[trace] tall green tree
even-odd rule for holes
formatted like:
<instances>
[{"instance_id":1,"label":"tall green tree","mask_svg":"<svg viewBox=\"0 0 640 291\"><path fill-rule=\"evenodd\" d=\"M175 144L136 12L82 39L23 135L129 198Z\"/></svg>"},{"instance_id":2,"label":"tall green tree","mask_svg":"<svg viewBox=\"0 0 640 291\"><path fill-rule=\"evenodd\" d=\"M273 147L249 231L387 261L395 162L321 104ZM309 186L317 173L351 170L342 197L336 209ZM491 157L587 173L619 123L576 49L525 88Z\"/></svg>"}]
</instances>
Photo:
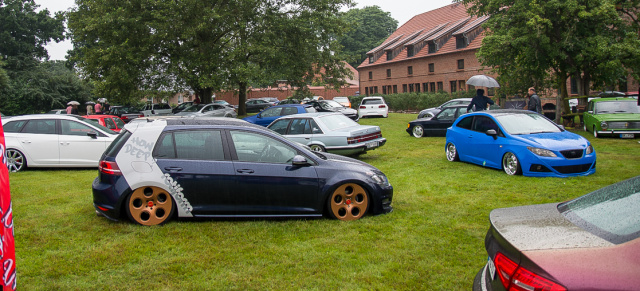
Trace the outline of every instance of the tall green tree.
<instances>
[{"instance_id":1,"label":"tall green tree","mask_svg":"<svg viewBox=\"0 0 640 291\"><path fill-rule=\"evenodd\" d=\"M348 63L354 67L359 66L367 57L366 53L371 49L379 45L392 33L397 30L398 21L391 17L391 14L382 10L379 6L368 6L361 9L355 8L343 13L340 17L349 24L349 30L342 36L337 39L343 47L343 54Z\"/></svg>"},{"instance_id":2,"label":"tall green tree","mask_svg":"<svg viewBox=\"0 0 640 291\"><path fill-rule=\"evenodd\" d=\"M551 86L561 90L556 104L564 104L564 108L568 111L566 83L569 77L579 77L584 85L614 82L625 70L622 63L620 48L621 44L628 45L636 42L618 28L622 20L615 8L611 0L551 0L547 1L525 0L458 0L468 5L470 14L479 15L491 15L485 26L487 31L477 55L482 64L492 68L499 76L499 81L507 87L502 90L508 94L525 91L530 85L542 89ZM559 111L555 116L560 117Z\"/></svg>"},{"instance_id":3,"label":"tall green tree","mask_svg":"<svg viewBox=\"0 0 640 291\"><path fill-rule=\"evenodd\" d=\"M38 74L44 70L41 66L43 60L49 59L45 46L48 42L53 41L59 42L64 38L63 13L57 13L52 17L46 9L36 12L38 7L33 0L1 0L0 5L0 59L5 72L4 83L0 88L0 109L7 114L18 114L39 112L48 106L57 105L55 100L59 99L54 88L47 87L47 83L42 80L43 76Z\"/></svg>"},{"instance_id":4,"label":"tall green tree","mask_svg":"<svg viewBox=\"0 0 640 291\"><path fill-rule=\"evenodd\" d=\"M223 89L239 90L241 115L248 86L273 83L284 78L294 85L306 85L305 80L314 73L313 68L325 68L322 72L329 73L338 78L343 71L333 51L338 49L334 39L342 33L344 25L337 16L340 7L350 4L350 0L290 0L286 1L232 0L210 1L191 0L175 1L153 0L135 0L123 2L116 0L76 0L78 7L69 14L69 25L77 51L73 55L78 65L89 78L96 81L98 92L121 101L130 98L140 98L136 95L145 90L177 90L192 89L199 94L203 102L210 102L212 92Z\"/></svg>"}]
</instances>

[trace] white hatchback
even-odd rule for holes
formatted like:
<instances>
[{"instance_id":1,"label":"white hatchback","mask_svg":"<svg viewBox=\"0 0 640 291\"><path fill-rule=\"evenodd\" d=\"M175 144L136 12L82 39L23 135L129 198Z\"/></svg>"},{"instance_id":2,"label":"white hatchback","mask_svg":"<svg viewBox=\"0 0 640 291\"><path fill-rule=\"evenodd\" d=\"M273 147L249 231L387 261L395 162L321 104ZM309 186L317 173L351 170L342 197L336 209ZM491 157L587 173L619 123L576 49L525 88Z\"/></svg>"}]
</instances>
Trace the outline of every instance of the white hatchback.
<instances>
[{"instance_id":1,"label":"white hatchback","mask_svg":"<svg viewBox=\"0 0 640 291\"><path fill-rule=\"evenodd\" d=\"M73 115L42 114L38 115L31 115L17 116L2 120L5 136L7 165L10 171L15 172L22 170L27 167L98 167L98 162L104 151L116 137L116 133L97 123L82 117Z\"/></svg>"},{"instance_id":2,"label":"white hatchback","mask_svg":"<svg viewBox=\"0 0 640 291\"><path fill-rule=\"evenodd\" d=\"M378 96L366 97L362 99L360 105L358 109L358 118L376 116L381 116L385 118L388 117L388 113L389 109L383 97Z\"/></svg>"}]
</instances>

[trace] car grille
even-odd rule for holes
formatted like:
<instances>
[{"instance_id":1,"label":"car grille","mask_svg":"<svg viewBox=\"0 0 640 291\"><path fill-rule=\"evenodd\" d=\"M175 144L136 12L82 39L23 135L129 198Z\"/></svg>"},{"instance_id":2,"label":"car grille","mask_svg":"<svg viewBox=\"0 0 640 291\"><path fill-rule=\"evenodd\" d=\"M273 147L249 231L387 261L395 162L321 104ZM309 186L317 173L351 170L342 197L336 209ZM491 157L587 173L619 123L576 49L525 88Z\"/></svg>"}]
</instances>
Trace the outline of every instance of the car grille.
<instances>
[{"instance_id":1,"label":"car grille","mask_svg":"<svg viewBox=\"0 0 640 291\"><path fill-rule=\"evenodd\" d=\"M369 141L372 140L382 137L381 132L377 132L375 133L369 134L353 137L351 137L347 138L347 140L348 144L352 144Z\"/></svg>"},{"instance_id":2,"label":"car grille","mask_svg":"<svg viewBox=\"0 0 640 291\"><path fill-rule=\"evenodd\" d=\"M575 149L571 150L568 150L560 151L563 156L568 159L574 159L581 158L583 155L583 150L581 149Z\"/></svg>"},{"instance_id":3,"label":"car grille","mask_svg":"<svg viewBox=\"0 0 640 291\"><path fill-rule=\"evenodd\" d=\"M568 174L585 172L589 170L591 168L591 164L580 164L582 165L564 166L559 166L553 167L555 170L563 174Z\"/></svg>"},{"instance_id":4,"label":"car grille","mask_svg":"<svg viewBox=\"0 0 640 291\"><path fill-rule=\"evenodd\" d=\"M640 129L640 122L637 121L633 122L626 122L622 121L622 122L617 121L615 122L607 122L608 124L608 129Z\"/></svg>"}]
</instances>

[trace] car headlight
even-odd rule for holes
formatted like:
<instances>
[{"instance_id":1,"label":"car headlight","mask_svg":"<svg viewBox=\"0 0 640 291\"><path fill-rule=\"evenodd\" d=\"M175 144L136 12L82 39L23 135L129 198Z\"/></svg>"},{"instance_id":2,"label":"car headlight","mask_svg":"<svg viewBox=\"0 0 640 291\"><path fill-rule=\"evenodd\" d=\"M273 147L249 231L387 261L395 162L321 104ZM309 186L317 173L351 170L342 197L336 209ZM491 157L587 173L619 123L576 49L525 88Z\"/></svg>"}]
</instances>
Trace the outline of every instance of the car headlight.
<instances>
[{"instance_id":1,"label":"car headlight","mask_svg":"<svg viewBox=\"0 0 640 291\"><path fill-rule=\"evenodd\" d=\"M605 130L608 128L608 125L606 121L602 121L601 124L600 123L602 129Z\"/></svg>"},{"instance_id":2,"label":"car headlight","mask_svg":"<svg viewBox=\"0 0 640 291\"><path fill-rule=\"evenodd\" d=\"M387 178L384 174L380 173L369 172L365 173L377 184L387 186L391 185L390 184Z\"/></svg>"},{"instance_id":3,"label":"car headlight","mask_svg":"<svg viewBox=\"0 0 640 291\"><path fill-rule=\"evenodd\" d=\"M538 148L531 147L527 147L527 149L531 151L533 153L539 156L548 157L557 157L556 154L549 150Z\"/></svg>"},{"instance_id":4,"label":"car headlight","mask_svg":"<svg viewBox=\"0 0 640 291\"><path fill-rule=\"evenodd\" d=\"M594 150L592 146L590 145L588 145L586 149L586 154L590 154L594 152Z\"/></svg>"}]
</instances>

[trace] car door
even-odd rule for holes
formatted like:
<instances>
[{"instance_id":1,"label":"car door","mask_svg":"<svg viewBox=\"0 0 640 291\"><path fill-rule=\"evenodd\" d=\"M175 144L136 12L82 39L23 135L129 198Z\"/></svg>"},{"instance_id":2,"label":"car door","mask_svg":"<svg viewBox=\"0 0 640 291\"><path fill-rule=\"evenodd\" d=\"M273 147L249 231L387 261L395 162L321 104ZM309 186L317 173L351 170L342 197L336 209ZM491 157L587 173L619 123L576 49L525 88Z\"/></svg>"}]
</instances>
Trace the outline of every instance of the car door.
<instances>
[{"instance_id":1,"label":"car door","mask_svg":"<svg viewBox=\"0 0 640 291\"><path fill-rule=\"evenodd\" d=\"M285 214L315 214L322 209L315 209L322 203L318 203L319 193L319 180L314 166L293 166L291 162L294 156L299 154L296 149L290 146L282 140L259 133L239 130L229 130L230 144L236 173L237 185L236 194L238 210L247 213L270 215Z\"/></svg>"},{"instance_id":2,"label":"car door","mask_svg":"<svg viewBox=\"0 0 640 291\"><path fill-rule=\"evenodd\" d=\"M96 129L78 121L66 120L60 120L61 132L59 137L60 151L60 165L68 165L94 167L98 166L98 162L106 148L116 136L107 136L97 131ZM92 132L97 134L95 138L87 135Z\"/></svg>"},{"instance_id":3,"label":"car door","mask_svg":"<svg viewBox=\"0 0 640 291\"><path fill-rule=\"evenodd\" d=\"M58 165L60 161L60 149L59 136L57 132L56 119L32 119L27 122L17 136L18 143L27 159L27 164L44 166L49 165Z\"/></svg>"},{"instance_id":4,"label":"car door","mask_svg":"<svg viewBox=\"0 0 640 291\"><path fill-rule=\"evenodd\" d=\"M504 136L495 120L487 116L476 116L474 120L473 127L470 136L470 154L472 162L486 166L497 168L501 167L502 148L501 144L504 144ZM498 134L497 139L485 133L491 129L495 130Z\"/></svg>"},{"instance_id":5,"label":"car door","mask_svg":"<svg viewBox=\"0 0 640 291\"><path fill-rule=\"evenodd\" d=\"M424 129L427 136L445 136L447 128L451 126L457 117L457 108L453 107L447 107L441 111L424 126Z\"/></svg>"},{"instance_id":6,"label":"car door","mask_svg":"<svg viewBox=\"0 0 640 291\"><path fill-rule=\"evenodd\" d=\"M192 213L196 216L235 214L235 205L237 201L237 188L234 167L228 152L225 148L225 136L221 130L211 129L202 129L198 130L182 130L165 132L159 137L158 142L153 154L157 164L164 173L170 175L183 189L182 193L193 208Z\"/></svg>"},{"instance_id":7,"label":"car door","mask_svg":"<svg viewBox=\"0 0 640 291\"><path fill-rule=\"evenodd\" d=\"M266 109L264 111L258 114L257 118L255 123L262 126L267 126L281 116L281 113L283 109L283 107L274 107Z\"/></svg>"}]
</instances>

